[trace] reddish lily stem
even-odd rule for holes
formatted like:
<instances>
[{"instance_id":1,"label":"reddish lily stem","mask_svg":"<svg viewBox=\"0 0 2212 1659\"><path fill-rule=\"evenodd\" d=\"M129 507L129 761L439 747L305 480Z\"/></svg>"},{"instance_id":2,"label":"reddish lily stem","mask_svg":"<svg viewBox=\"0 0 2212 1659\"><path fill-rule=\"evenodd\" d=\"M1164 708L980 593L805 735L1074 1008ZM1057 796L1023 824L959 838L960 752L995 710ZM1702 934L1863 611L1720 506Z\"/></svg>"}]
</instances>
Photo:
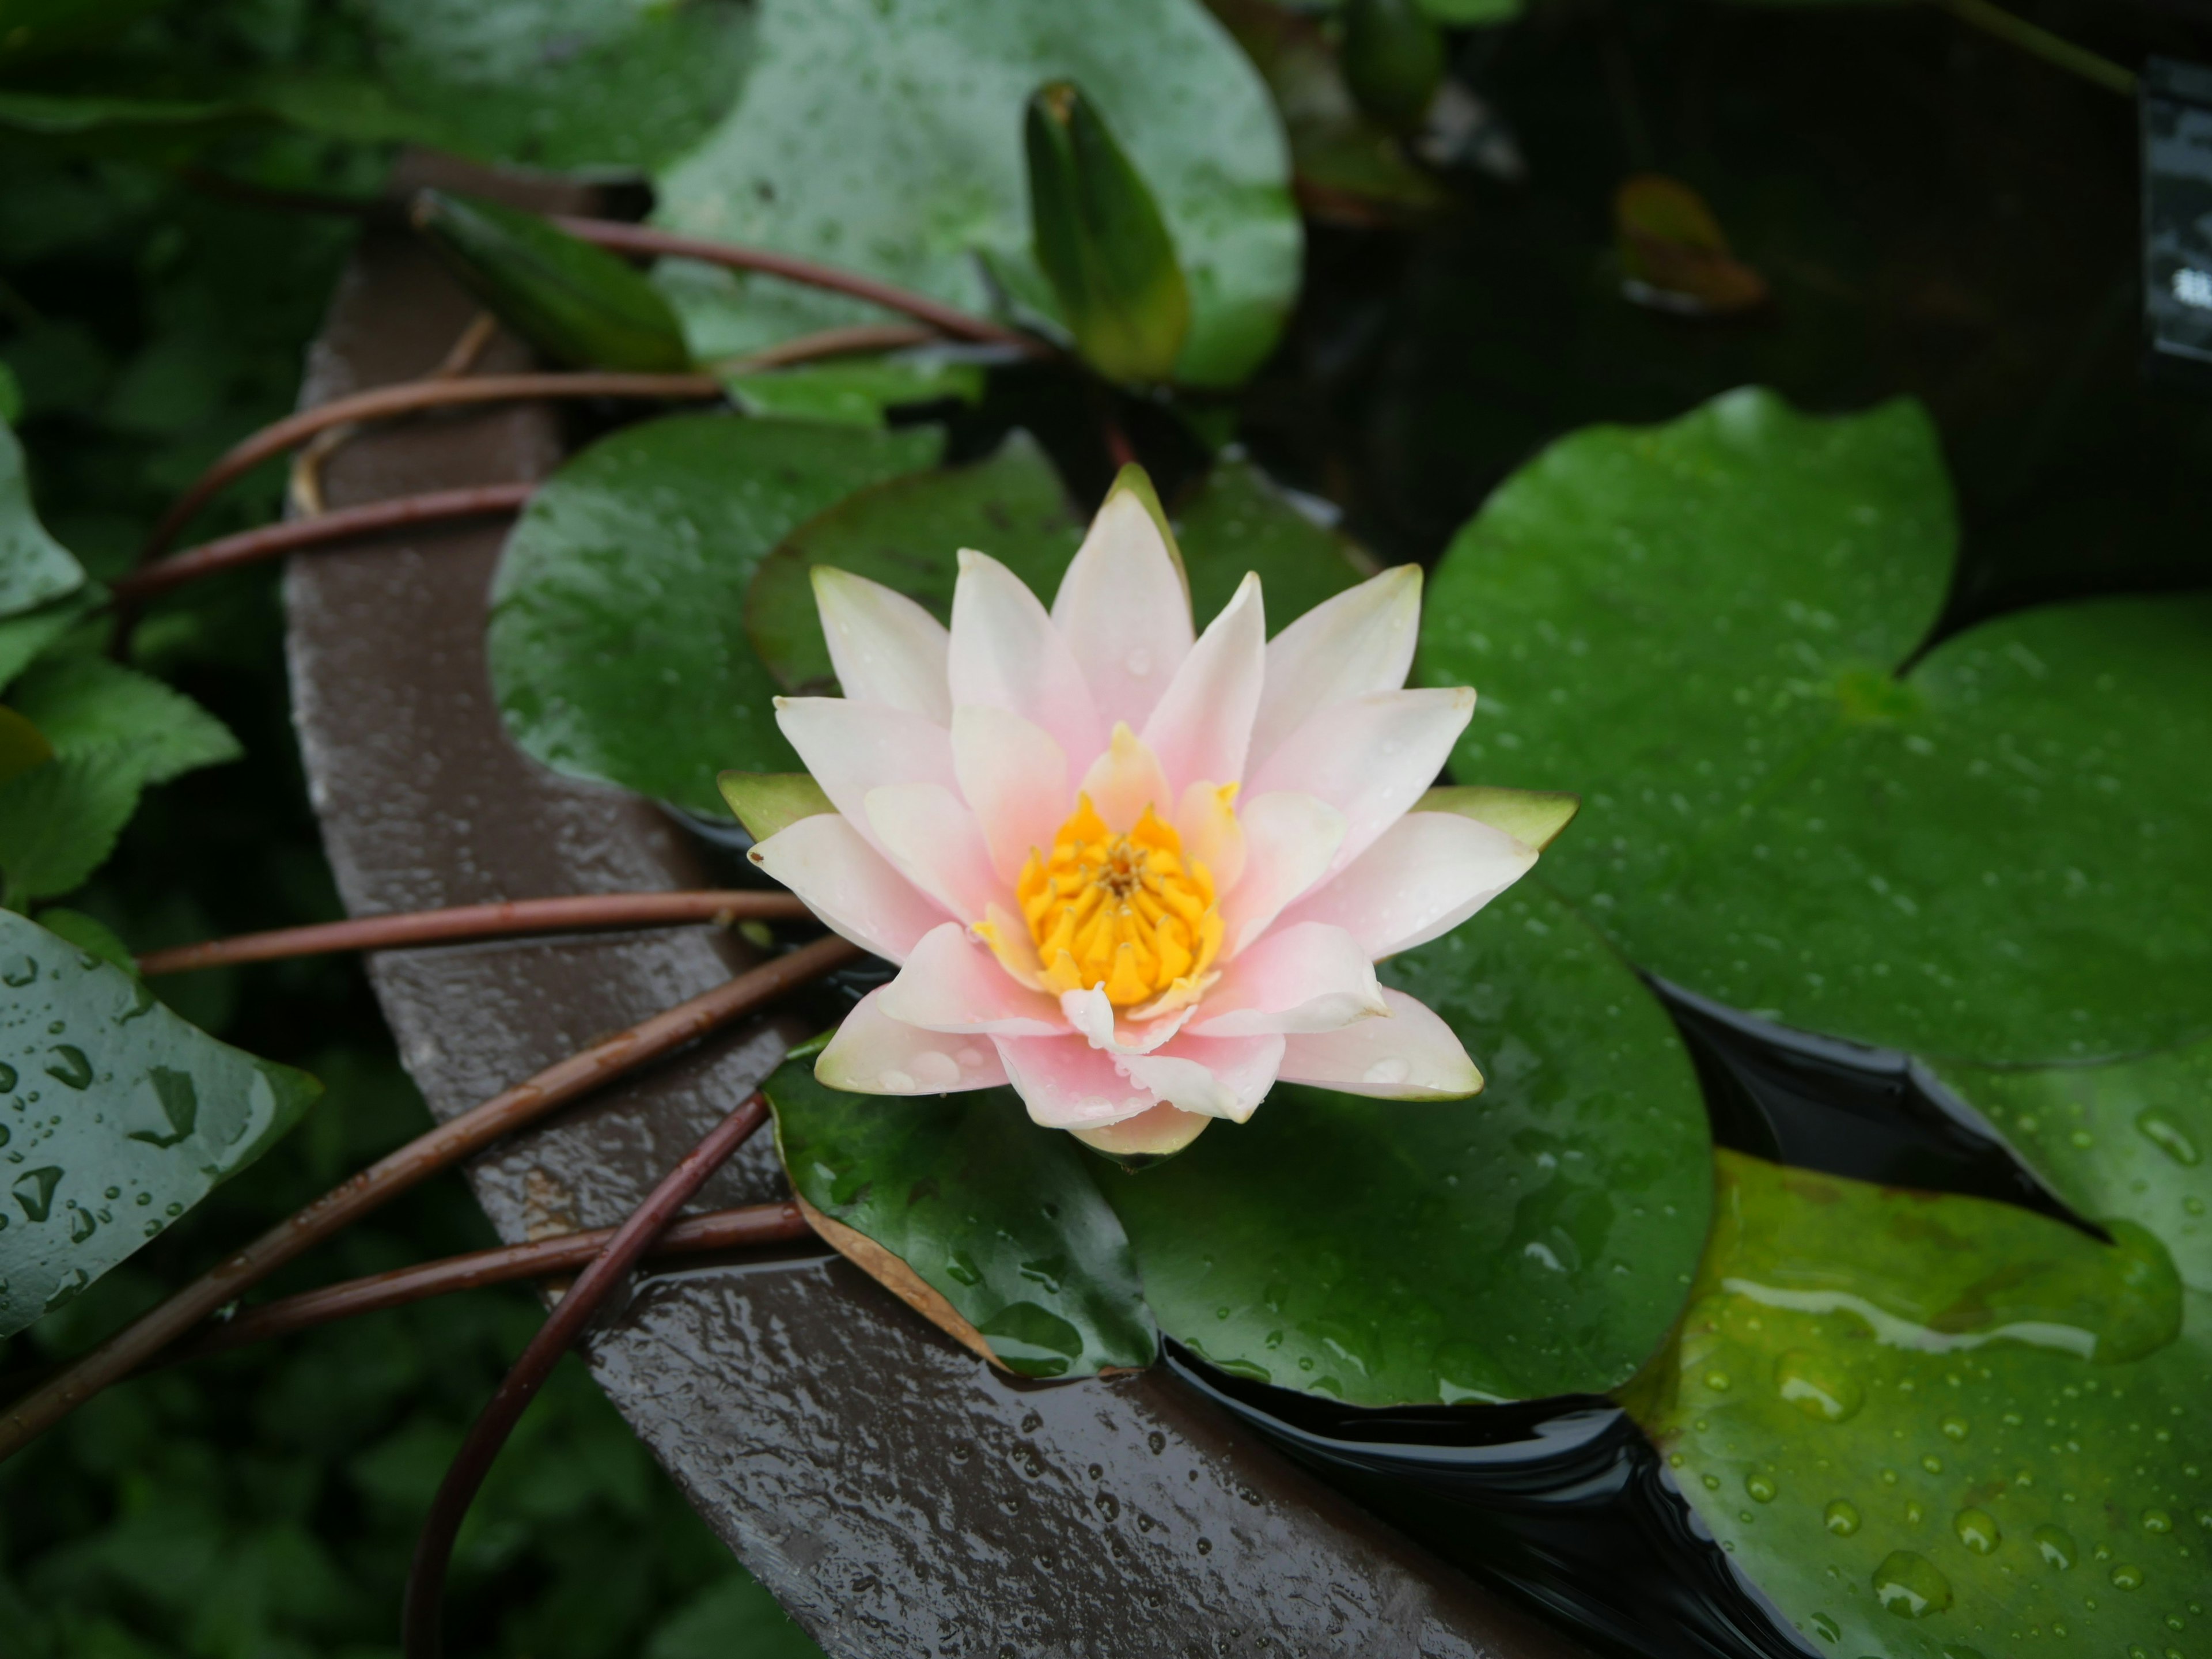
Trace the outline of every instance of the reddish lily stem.
<instances>
[{"instance_id":1,"label":"reddish lily stem","mask_svg":"<svg viewBox=\"0 0 2212 1659\"><path fill-rule=\"evenodd\" d=\"M394 949L428 944L584 929L653 927L750 920L793 921L811 915L802 902L788 893L745 890L697 890L579 896L503 902L414 913L355 918L346 921L254 933L149 952L137 958L142 975L156 975L238 963L276 960L344 951Z\"/></svg>"},{"instance_id":2,"label":"reddish lily stem","mask_svg":"<svg viewBox=\"0 0 2212 1659\"><path fill-rule=\"evenodd\" d=\"M110 585L116 601L127 605L138 604L201 576L282 557L295 551L344 542L386 531L434 522L518 512L538 487L531 483L516 483L433 492L313 514L218 538L125 575Z\"/></svg>"},{"instance_id":3,"label":"reddish lily stem","mask_svg":"<svg viewBox=\"0 0 2212 1659\"><path fill-rule=\"evenodd\" d=\"M620 1227L568 1291L521 1355L471 1429L446 1474L420 1534L407 1583L403 1614L403 1644L406 1659L438 1659L441 1648L441 1602L452 1547L473 1497L513 1428L553 1368L581 1333L607 1297L705 1181L769 1116L764 1100L757 1091L694 1147Z\"/></svg>"},{"instance_id":4,"label":"reddish lily stem","mask_svg":"<svg viewBox=\"0 0 2212 1659\"><path fill-rule=\"evenodd\" d=\"M162 1357L162 1363L181 1363L270 1338L309 1329L339 1319L393 1308L447 1293L576 1271L589 1264L615 1237L617 1228L603 1228L438 1260L281 1298L252 1307ZM794 1202L787 1200L717 1212L678 1221L653 1243L651 1255L656 1258L811 1240L816 1237Z\"/></svg>"},{"instance_id":5,"label":"reddish lily stem","mask_svg":"<svg viewBox=\"0 0 2212 1659\"><path fill-rule=\"evenodd\" d=\"M771 251L690 236L631 223L556 215L551 222L567 233L605 247L631 253L684 257L736 269L761 271L810 286L843 293L923 321L946 335L961 339L1012 346L1030 356L1048 355L1048 349L1037 340L983 319L976 318L931 297L829 265Z\"/></svg>"},{"instance_id":6,"label":"reddish lily stem","mask_svg":"<svg viewBox=\"0 0 2212 1659\"><path fill-rule=\"evenodd\" d=\"M424 1134L344 1182L236 1253L70 1365L0 1415L0 1460L10 1455L101 1389L132 1372L204 1320L303 1252L417 1183L560 1107L693 1041L860 955L859 948L834 935L806 945L570 1056Z\"/></svg>"},{"instance_id":7,"label":"reddish lily stem","mask_svg":"<svg viewBox=\"0 0 2212 1659\"><path fill-rule=\"evenodd\" d=\"M656 399L709 399L721 397L721 384L711 375L593 373L513 374L414 380L374 389L320 404L273 423L246 437L213 464L171 507L155 527L142 555L142 563L163 553L202 506L222 489L262 462L334 426L456 405L553 398L617 398Z\"/></svg>"}]
</instances>

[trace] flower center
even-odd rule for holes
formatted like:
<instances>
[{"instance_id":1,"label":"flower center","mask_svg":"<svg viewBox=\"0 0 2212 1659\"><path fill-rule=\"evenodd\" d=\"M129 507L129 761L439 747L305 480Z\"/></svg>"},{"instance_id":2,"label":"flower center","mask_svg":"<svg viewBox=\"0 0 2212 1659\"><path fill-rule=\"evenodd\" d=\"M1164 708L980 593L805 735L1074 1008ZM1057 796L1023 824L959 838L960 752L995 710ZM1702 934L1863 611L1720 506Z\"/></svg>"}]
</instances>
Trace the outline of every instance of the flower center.
<instances>
[{"instance_id":1,"label":"flower center","mask_svg":"<svg viewBox=\"0 0 2212 1659\"><path fill-rule=\"evenodd\" d=\"M1127 1007L1150 1000L1206 972L1218 950L1223 931L1212 878L1203 863L1185 860L1178 831L1147 810L1127 834L1115 834L1097 814L1086 793L1057 832L1048 857L1033 851L1017 884L1018 896L1043 965L1047 985L1054 993L1103 987L1114 1006Z\"/></svg>"}]
</instances>

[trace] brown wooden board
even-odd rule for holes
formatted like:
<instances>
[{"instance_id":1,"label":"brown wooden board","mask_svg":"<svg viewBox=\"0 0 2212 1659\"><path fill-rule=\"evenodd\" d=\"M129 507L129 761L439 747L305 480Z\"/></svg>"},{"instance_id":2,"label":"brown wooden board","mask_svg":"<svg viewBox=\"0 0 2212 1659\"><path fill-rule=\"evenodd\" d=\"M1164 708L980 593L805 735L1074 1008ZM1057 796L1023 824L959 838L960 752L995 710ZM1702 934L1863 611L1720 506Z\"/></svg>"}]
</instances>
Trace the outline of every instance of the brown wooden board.
<instances>
[{"instance_id":1,"label":"brown wooden board","mask_svg":"<svg viewBox=\"0 0 2212 1659\"><path fill-rule=\"evenodd\" d=\"M738 1557L836 1659L903 1656L1345 1655L1565 1659L1580 1650L1516 1607L1459 1577L1274 1454L1161 1372L1042 1387L995 1375L839 1258L803 1253L779 1261L696 1265L655 1273L589 1339L587 1360L611 1398ZM550 775L508 744L490 696L482 649L486 591L506 529L471 525L294 558L287 584L296 726L328 853L354 915L525 896L704 884L713 879L685 832L651 804ZM708 988L744 960L732 936L687 929L381 953L369 970L405 1064L444 1119L594 1038ZM473 1188L499 1234L511 1241L618 1222L678 1156L770 1069L793 1030L770 1018L740 1028L571 1110L471 1165ZM469 322L473 306L403 230L368 232L308 364L303 406L428 371ZM331 506L546 475L562 456L556 415L533 406L381 426L339 449L324 473ZM699 1195L702 1209L777 1197L785 1188L763 1134ZM545 207L577 199L543 183L497 182L416 157L394 185L456 182ZM502 338L483 367L521 367L523 352Z\"/></svg>"}]
</instances>

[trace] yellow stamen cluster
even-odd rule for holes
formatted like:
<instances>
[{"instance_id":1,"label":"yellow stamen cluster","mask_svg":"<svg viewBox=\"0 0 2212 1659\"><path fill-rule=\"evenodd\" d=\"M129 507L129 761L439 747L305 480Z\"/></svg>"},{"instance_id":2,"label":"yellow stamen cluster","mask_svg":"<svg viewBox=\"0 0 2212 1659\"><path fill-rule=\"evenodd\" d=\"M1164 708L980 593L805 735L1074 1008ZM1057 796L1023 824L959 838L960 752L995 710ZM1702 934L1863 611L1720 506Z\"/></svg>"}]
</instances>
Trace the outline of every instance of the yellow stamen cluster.
<instances>
[{"instance_id":1,"label":"yellow stamen cluster","mask_svg":"<svg viewBox=\"0 0 2212 1659\"><path fill-rule=\"evenodd\" d=\"M1124 836L1110 831L1085 794L1057 833L1048 858L1032 852L1017 884L1017 894L1043 966L1046 986L1054 993L1101 987L1117 1009L1142 1004L1206 971L1219 948L1223 930L1212 878L1203 863L1185 860L1178 831L1158 819L1148 805L1139 823Z\"/></svg>"}]
</instances>

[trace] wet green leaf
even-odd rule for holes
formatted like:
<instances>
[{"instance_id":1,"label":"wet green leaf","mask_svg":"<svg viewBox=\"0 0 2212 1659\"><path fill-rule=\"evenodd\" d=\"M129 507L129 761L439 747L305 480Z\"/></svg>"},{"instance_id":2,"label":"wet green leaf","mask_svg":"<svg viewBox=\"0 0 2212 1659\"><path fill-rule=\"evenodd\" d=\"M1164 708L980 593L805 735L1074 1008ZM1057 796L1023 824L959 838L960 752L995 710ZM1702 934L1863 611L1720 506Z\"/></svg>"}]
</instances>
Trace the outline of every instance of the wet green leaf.
<instances>
[{"instance_id":1,"label":"wet green leaf","mask_svg":"<svg viewBox=\"0 0 2212 1659\"><path fill-rule=\"evenodd\" d=\"M1694 1073L1665 1012L1626 965L1565 906L1524 883L1458 930L1382 965L1383 981L1419 999L1450 1023L1488 1079L1472 1100L1430 1103L1364 1099L1280 1084L1244 1126L1218 1125L1174 1159L1132 1175L1099 1164L1096 1178L1124 1222L1161 1330L1230 1372L1366 1406L1528 1398L1617 1387L1651 1355L1682 1307L1705 1234L1711 1186L1710 1141Z\"/></svg>"},{"instance_id":2,"label":"wet green leaf","mask_svg":"<svg viewBox=\"0 0 2212 1659\"><path fill-rule=\"evenodd\" d=\"M898 356L848 358L785 368L724 374L722 381L733 404L752 414L879 428L890 410L952 400L973 404L983 394L984 371L981 364L911 352Z\"/></svg>"},{"instance_id":3,"label":"wet green leaf","mask_svg":"<svg viewBox=\"0 0 2212 1659\"><path fill-rule=\"evenodd\" d=\"M289 1128L320 1091L307 1075L246 1055L198 1032L159 1004L143 983L19 915L0 912L0 1146L5 1146L0 1209L0 1335L19 1330L133 1253L223 1179L245 1167Z\"/></svg>"},{"instance_id":4,"label":"wet green leaf","mask_svg":"<svg viewBox=\"0 0 2212 1659\"><path fill-rule=\"evenodd\" d=\"M69 552L46 531L33 511L21 447L8 425L0 422L0 617L11 617L56 600L84 585L84 571Z\"/></svg>"},{"instance_id":5,"label":"wet green leaf","mask_svg":"<svg viewBox=\"0 0 2212 1659\"><path fill-rule=\"evenodd\" d=\"M38 926L68 944L76 945L135 978L139 974L133 952L112 929L96 918L77 910L56 907L40 911L35 919Z\"/></svg>"},{"instance_id":6,"label":"wet green leaf","mask_svg":"<svg viewBox=\"0 0 2212 1659\"><path fill-rule=\"evenodd\" d=\"M492 202L434 191L424 191L412 210L411 218L469 289L511 328L556 362L569 366L643 372L679 372L690 365L681 326L665 298L628 261L562 231L539 216Z\"/></svg>"},{"instance_id":7,"label":"wet green leaf","mask_svg":"<svg viewBox=\"0 0 2212 1659\"><path fill-rule=\"evenodd\" d=\"M659 173L659 215L672 228L840 263L986 314L993 296L975 257L980 251L1033 307L1050 312L1050 289L1032 263L1022 143L1024 103L1040 84L1073 79L1095 100L1158 200L1189 286L1193 319L1175 376L1188 385L1231 385L1246 377L1272 348L1298 284L1300 239L1283 137L1256 74L1195 0L1075 0L1045 7L1019 0L766 0L760 11L758 63L737 106L699 148ZM877 314L850 304L806 302L807 326ZM723 297L775 284L697 283L701 309ZM708 356L707 339L733 327L694 322L694 349Z\"/></svg>"},{"instance_id":8,"label":"wet green leaf","mask_svg":"<svg viewBox=\"0 0 2212 1659\"><path fill-rule=\"evenodd\" d=\"M1267 625L1273 634L1325 599L1376 573L1374 562L1363 549L1312 515L1250 461L1233 453L1218 461L1192 495L1178 503L1175 523L1197 618L1202 625L1228 603L1247 571L1261 575Z\"/></svg>"},{"instance_id":9,"label":"wet green leaf","mask_svg":"<svg viewBox=\"0 0 2212 1659\"><path fill-rule=\"evenodd\" d=\"M137 767L127 754L110 749L54 759L0 784L0 902L11 906L67 893L79 886L106 860L137 806L143 786Z\"/></svg>"},{"instance_id":10,"label":"wet green leaf","mask_svg":"<svg viewBox=\"0 0 2212 1659\"><path fill-rule=\"evenodd\" d=\"M105 599L105 590L94 584L87 584L58 599L0 619L0 690L4 690L25 667L70 631Z\"/></svg>"},{"instance_id":11,"label":"wet green leaf","mask_svg":"<svg viewBox=\"0 0 2212 1659\"><path fill-rule=\"evenodd\" d=\"M493 686L509 731L526 750L556 770L635 790L705 815L727 816L714 780L723 769L797 770L796 758L773 724L775 684L744 637L744 592L763 556L797 525L855 491L930 464L942 441L934 428L883 433L822 424L702 415L669 417L623 430L577 454L536 495L509 540L495 580L487 647Z\"/></svg>"},{"instance_id":12,"label":"wet green leaf","mask_svg":"<svg viewBox=\"0 0 2212 1659\"><path fill-rule=\"evenodd\" d=\"M832 681L832 671L808 572L823 564L880 582L913 598L948 623L960 549L975 548L1006 563L1048 604L1083 533L1050 461L1027 433L1017 429L989 459L969 465L896 478L857 493L799 526L763 562L744 600L744 627L761 659L787 690L817 689Z\"/></svg>"},{"instance_id":13,"label":"wet green leaf","mask_svg":"<svg viewBox=\"0 0 2212 1659\"><path fill-rule=\"evenodd\" d=\"M1107 1367L1142 1367L1157 1358L1158 1338L1121 1225L1092 1183L1084 1150L1068 1135L1034 1126L1012 1091L1003 1088L930 1097L855 1096L832 1090L815 1080L811 1047L789 1058L764 1086L775 1112L778 1145L795 1190L818 1210L866 1236L905 1263L984 1336L1001 1364L1026 1376L1072 1378Z\"/></svg>"},{"instance_id":14,"label":"wet green leaf","mask_svg":"<svg viewBox=\"0 0 2212 1659\"><path fill-rule=\"evenodd\" d=\"M2049 1218L1978 1199L1880 1188L1723 1153L1713 1238L1678 1347L1628 1395L1700 1518L1784 1619L1829 1651L1924 1659L2022 1651L2033 1632L2054 1652L2165 1652L2201 1614L2208 1510L2199 1472L2212 1455L2203 1401L2212 1384L2212 1297L2182 1285L2171 1258L2149 1232L2119 1223L2112 1247Z\"/></svg>"},{"instance_id":15,"label":"wet green leaf","mask_svg":"<svg viewBox=\"0 0 2212 1659\"><path fill-rule=\"evenodd\" d=\"M58 756L69 757L112 751L125 757L142 787L159 784L197 769L235 759L244 752L228 729L197 703L160 681L100 657L84 655L50 659L36 664L13 687L9 699L15 709L38 726Z\"/></svg>"},{"instance_id":16,"label":"wet green leaf","mask_svg":"<svg viewBox=\"0 0 2212 1659\"><path fill-rule=\"evenodd\" d=\"M1170 379L1190 326L1190 295L1157 199L1099 111L1075 82L1054 81L1031 95L1025 112L1024 141L1032 233L1031 256L1051 285L1058 311L1084 360L1109 380L1128 383L1162 383Z\"/></svg>"},{"instance_id":17,"label":"wet green leaf","mask_svg":"<svg viewBox=\"0 0 2212 1659\"><path fill-rule=\"evenodd\" d=\"M1544 869L1641 967L1784 1024L1925 1054L1996 1063L2084 1060L2166 1048L2212 1030L2212 939L2193 920L2212 910L2212 866L2198 854L2212 820L2212 607L2202 598L2107 599L2021 612L1969 629L1895 678L1941 608L1954 535L1940 458L1924 417L1906 404L1832 422L1796 416L1766 393L1742 391L1660 428L1595 428L1565 440L1507 483L1455 541L1435 580L1422 643L1426 677L1473 684L1484 696L1453 765L1465 781L1572 788L1584 795L1584 831Z\"/></svg>"}]
</instances>

